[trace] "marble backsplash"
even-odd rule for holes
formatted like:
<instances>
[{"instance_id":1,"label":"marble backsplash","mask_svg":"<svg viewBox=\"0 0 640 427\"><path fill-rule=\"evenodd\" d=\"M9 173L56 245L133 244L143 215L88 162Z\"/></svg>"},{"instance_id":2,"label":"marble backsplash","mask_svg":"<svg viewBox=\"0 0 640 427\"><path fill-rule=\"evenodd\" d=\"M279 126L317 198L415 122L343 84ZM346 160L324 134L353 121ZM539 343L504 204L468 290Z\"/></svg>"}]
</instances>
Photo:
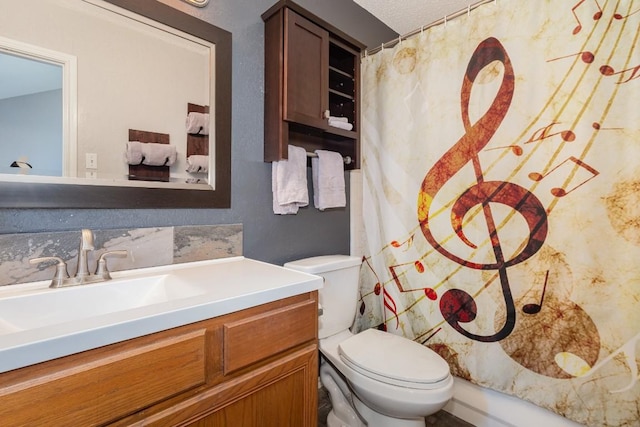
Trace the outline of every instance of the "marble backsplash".
<instances>
[{"instance_id":1,"label":"marble backsplash","mask_svg":"<svg viewBox=\"0 0 640 427\"><path fill-rule=\"evenodd\" d=\"M103 252L114 250L127 250L129 254L126 258L109 258L108 265L110 271L126 270L163 265L229 257L242 255L242 237L243 229L241 224L225 225L164 227L124 229L93 230L95 250L88 253L90 271L95 271L96 261ZM72 277L75 272L81 232L79 231L8 234L0 235L0 286L52 279L55 270L54 261L37 265L30 264L29 260L36 257L57 256L66 261L68 270Z\"/></svg>"}]
</instances>

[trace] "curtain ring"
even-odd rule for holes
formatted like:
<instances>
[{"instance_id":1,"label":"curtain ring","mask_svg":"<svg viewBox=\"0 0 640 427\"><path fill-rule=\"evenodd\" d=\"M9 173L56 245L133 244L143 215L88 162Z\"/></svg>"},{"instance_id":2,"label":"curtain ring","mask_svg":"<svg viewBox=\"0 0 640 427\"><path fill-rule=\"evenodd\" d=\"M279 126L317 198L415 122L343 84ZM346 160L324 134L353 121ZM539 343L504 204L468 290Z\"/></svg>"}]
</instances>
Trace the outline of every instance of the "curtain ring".
<instances>
[{"instance_id":1,"label":"curtain ring","mask_svg":"<svg viewBox=\"0 0 640 427\"><path fill-rule=\"evenodd\" d=\"M470 14L470 9L471 5L469 3L467 11L467 15L469 18Z\"/></svg>"}]
</instances>

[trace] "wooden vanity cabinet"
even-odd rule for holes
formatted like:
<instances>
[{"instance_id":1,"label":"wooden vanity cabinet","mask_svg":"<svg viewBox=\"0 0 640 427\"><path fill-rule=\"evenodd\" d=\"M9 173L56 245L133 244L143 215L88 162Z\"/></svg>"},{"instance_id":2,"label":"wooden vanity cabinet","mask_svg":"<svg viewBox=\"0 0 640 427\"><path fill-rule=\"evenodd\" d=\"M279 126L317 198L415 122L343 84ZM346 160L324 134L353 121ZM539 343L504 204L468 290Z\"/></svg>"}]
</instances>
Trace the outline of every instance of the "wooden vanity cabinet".
<instances>
[{"instance_id":1,"label":"wooden vanity cabinet","mask_svg":"<svg viewBox=\"0 0 640 427\"><path fill-rule=\"evenodd\" d=\"M360 160L359 138L360 134L359 99L360 69L360 55L363 45L289 0L281 0L261 16L265 24L265 137L264 160L270 162L288 158L288 144L304 147L309 152L319 149L338 151L344 156L349 156L352 160L347 169L359 168ZM353 126L352 131L330 126L328 120L329 115L346 118Z\"/></svg>"},{"instance_id":2,"label":"wooden vanity cabinet","mask_svg":"<svg viewBox=\"0 0 640 427\"><path fill-rule=\"evenodd\" d=\"M311 292L226 315L0 374L0 420L3 427L32 425L57 426L207 426L251 427L265 426L284 427L316 426L317 420L317 381L318 359L317 336L317 292Z\"/></svg>"}]
</instances>

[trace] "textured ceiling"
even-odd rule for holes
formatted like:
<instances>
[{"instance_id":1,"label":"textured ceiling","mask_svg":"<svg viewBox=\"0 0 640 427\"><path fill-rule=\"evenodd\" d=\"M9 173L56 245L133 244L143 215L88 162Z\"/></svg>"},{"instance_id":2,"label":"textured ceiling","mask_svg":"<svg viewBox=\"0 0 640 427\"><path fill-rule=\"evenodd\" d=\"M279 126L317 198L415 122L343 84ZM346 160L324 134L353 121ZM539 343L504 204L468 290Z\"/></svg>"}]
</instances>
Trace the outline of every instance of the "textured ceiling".
<instances>
[{"instance_id":1,"label":"textured ceiling","mask_svg":"<svg viewBox=\"0 0 640 427\"><path fill-rule=\"evenodd\" d=\"M399 34L404 35L423 26L441 19L445 16L467 8L470 3L469 0L353 0ZM472 0L471 4L478 1Z\"/></svg>"}]
</instances>

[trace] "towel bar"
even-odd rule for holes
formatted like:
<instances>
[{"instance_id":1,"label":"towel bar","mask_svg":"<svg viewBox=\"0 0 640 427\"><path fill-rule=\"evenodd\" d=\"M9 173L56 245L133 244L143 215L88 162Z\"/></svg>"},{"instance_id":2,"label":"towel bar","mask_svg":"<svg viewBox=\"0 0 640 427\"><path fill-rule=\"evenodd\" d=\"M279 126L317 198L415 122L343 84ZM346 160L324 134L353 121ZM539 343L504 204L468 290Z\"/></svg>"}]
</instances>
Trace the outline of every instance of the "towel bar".
<instances>
[{"instance_id":1,"label":"towel bar","mask_svg":"<svg viewBox=\"0 0 640 427\"><path fill-rule=\"evenodd\" d=\"M348 165L352 163L352 158L349 156L343 156L343 162ZM316 153L308 152L306 152L307 157L318 157Z\"/></svg>"}]
</instances>

